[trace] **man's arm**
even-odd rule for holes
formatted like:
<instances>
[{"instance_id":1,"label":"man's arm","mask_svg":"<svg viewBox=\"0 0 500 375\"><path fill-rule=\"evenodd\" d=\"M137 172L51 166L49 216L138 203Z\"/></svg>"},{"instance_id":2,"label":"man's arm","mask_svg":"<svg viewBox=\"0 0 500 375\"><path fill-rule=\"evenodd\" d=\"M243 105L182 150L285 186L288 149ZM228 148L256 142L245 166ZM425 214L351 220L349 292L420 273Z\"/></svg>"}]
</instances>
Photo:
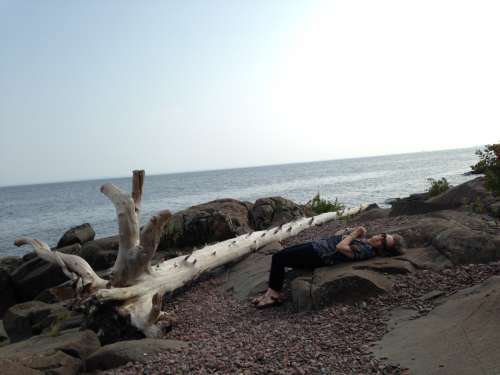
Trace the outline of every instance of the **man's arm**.
<instances>
[{"instance_id":1,"label":"man's arm","mask_svg":"<svg viewBox=\"0 0 500 375\"><path fill-rule=\"evenodd\" d=\"M366 234L366 229L362 227L358 227L353 230L351 234L347 235L336 247L337 250L345 255L350 258L354 258L355 257L353 252L350 246L351 242L356 239L362 237Z\"/></svg>"}]
</instances>

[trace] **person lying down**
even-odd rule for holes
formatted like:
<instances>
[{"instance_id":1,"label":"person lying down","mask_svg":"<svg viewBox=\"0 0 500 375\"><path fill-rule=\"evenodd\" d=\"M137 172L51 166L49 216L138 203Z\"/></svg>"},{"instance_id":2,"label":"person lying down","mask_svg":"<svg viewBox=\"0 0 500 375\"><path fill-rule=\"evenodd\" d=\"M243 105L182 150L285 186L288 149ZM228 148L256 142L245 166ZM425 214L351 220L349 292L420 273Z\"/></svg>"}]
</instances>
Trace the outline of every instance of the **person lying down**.
<instances>
[{"instance_id":1,"label":"person lying down","mask_svg":"<svg viewBox=\"0 0 500 375\"><path fill-rule=\"evenodd\" d=\"M273 255L271 265L268 288L263 295L253 299L252 303L258 308L269 307L281 303L284 298L281 292L283 287L285 272L285 267L303 269L312 269L325 266L331 266L336 264L363 260L378 256L392 256L401 255L405 246L403 237L397 234L382 233L366 238L366 229L360 226L353 229L345 229L331 237L310 241L285 248Z\"/></svg>"}]
</instances>

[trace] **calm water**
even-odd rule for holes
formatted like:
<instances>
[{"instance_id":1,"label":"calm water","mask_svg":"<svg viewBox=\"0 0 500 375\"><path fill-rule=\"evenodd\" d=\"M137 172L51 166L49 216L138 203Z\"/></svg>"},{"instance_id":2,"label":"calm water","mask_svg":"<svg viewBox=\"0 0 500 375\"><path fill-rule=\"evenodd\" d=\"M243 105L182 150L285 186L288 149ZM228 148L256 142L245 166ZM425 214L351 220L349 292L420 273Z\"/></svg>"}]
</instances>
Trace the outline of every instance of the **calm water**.
<instances>
[{"instance_id":1,"label":"calm water","mask_svg":"<svg viewBox=\"0 0 500 375\"><path fill-rule=\"evenodd\" d=\"M319 191L324 198L333 199L337 198L348 206L354 206L363 203L374 203L383 204L388 198L401 197L426 190L429 185L427 179L446 177L451 184L458 184L474 177L463 176L478 159L474 153L477 148L338 160L225 170L146 176L142 209L143 223L151 213L166 208L176 211L215 199L228 197L252 202L257 198L280 195L299 203L306 203ZM20 255L31 250L27 247L17 249L13 244L16 237L29 236L43 240L54 246L65 231L73 226L88 222L93 226L97 237L113 235L117 230L114 207L100 192L100 186L106 182L111 182L130 192L131 178L113 179L32 185L0 188L0 255Z\"/></svg>"}]
</instances>

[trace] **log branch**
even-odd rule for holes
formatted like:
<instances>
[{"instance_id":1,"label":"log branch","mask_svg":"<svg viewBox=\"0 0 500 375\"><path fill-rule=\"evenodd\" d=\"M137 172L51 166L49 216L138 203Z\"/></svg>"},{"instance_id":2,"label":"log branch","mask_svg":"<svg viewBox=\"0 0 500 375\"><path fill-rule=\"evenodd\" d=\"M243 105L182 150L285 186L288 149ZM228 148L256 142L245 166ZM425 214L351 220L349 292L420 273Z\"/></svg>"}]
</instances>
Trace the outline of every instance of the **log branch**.
<instances>
[{"instance_id":1,"label":"log branch","mask_svg":"<svg viewBox=\"0 0 500 375\"><path fill-rule=\"evenodd\" d=\"M56 251L52 251L48 245L44 242L39 240L28 238L18 238L15 242L15 246L20 246L30 244L34 249L38 256L46 261L60 266L64 273L72 280L73 280L80 290L92 292L107 286L108 282L97 275L89 264L82 258L76 255L70 254L66 254Z\"/></svg>"},{"instance_id":2,"label":"log branch","mask_svg":"<svg viewBox=\"0 0 500 375\"><path fill-rule=\"evenodd\" d=\"M139 212L142 199L144 182L145 172L144 170L134 170L133 172L132 189L132 198L135 204L135 210L137 215L139 215Z\"/></svg>"},{"instance_id":3,"label":"log branch","mask_svg":"<svg viewBox=\"0 0 500 375\"><path fill-rule=\"evenodd\" d=\"M139 244L139 226L138 217L135 211L135 203L131 196L124 192L113 184L109 183L103 185L101 188L101 192L111 200L115 207L117 215L119 228L119 255L123 255L124 251L133 248Z\"/></svg>"}]
</instances>

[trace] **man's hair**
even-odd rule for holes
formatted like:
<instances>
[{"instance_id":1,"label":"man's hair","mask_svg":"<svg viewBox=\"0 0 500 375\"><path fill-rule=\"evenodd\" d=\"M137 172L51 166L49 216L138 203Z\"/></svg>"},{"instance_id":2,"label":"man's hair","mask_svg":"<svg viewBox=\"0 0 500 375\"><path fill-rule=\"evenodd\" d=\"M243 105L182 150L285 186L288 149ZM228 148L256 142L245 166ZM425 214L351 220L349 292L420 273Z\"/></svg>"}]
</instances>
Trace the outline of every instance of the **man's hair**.
<instances>
[{"instance_id":1,"label":"man's hair","mask_svg":"<svg viewBox=\"0 0 500 375\"><path fill-rule=\"evenodd\" d=\"M389 256L395 256L404 254L404 250L406 246L406 244L404 238L400 235L396 234L392 234L393 240L394 240L394 244L391 248L387 248L388 257Z\"/></svg>"}]
</instances>

